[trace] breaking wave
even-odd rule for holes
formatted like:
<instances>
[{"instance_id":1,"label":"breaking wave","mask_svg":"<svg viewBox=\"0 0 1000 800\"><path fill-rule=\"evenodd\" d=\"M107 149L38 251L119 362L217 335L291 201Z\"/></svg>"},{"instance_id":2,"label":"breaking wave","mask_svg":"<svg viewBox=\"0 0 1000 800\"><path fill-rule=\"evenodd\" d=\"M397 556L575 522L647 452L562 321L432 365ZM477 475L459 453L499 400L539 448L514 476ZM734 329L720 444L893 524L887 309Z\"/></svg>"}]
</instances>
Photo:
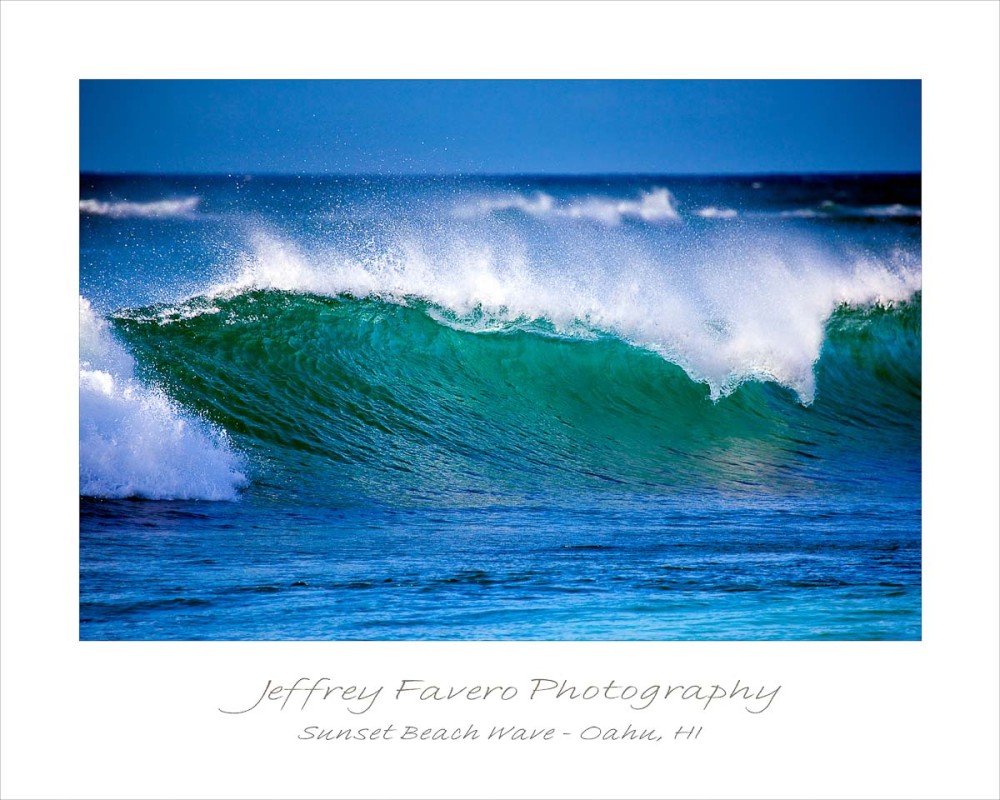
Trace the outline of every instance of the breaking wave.
<instances>
[{"instance_id":1,"label":"breaking wave","mask_svg":"<svg viewBox=\"0 0 1000 800\"><path fill-rule=\"evenodd\" d=\"M82 199L79 204L80 212L84 214L110 217L115 218L155 218L188 217L193 215L201 201L199 197L178 198L144 202L114 201L103 201L95 199Z\"/></svg>"},{"instance_id":2,"label":"breaking wave","mask_svg":"<svg viewBox=\"0 0 1000 800\"><path fill-rule=\"evenodd\" d=\"M106 322L93 312L87 299L80 297L80 496L115 498L234 500L246 479L241 458L233 450L225 433L182 409L160 389L137 380L134 359L113 338Z\"/></svg>"}]
</instances>

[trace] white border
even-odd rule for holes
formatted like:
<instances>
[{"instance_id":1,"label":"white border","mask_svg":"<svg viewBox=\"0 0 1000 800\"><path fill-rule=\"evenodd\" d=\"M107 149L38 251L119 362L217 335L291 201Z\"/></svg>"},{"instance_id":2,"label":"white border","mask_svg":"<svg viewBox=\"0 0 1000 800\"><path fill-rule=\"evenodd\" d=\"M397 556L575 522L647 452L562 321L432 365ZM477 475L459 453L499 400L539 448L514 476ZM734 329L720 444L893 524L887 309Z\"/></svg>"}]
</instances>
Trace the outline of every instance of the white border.
<instances>
[{"instance_id":1,"label":"white border","mask_svg":"<svg viewBox=\"0 0 1000 800\"><path fill-rule=\"evenodd\" d=\"M310 3L2 3L2 111L2 496L2 795L6 797L997 797L998 707L998 239L998 5L994 3ZM105 77L459 77L755 77L922 78L924 101L924 641L917 643L835 644L521 643L405 644L106 644L77 642L77 173L78 79ZM521 683L540 675L644 683L731 679L783 684L784 695L767 716L721 715L712 735L690 749L556 742L551 747L412 744L302 746L293 736L302 719L273 714L234 719L217 713L218 704L251 693L263 679L322 674L374 684L418 676L443 682ZM525 706L506 721L610 724L624 718L613 709L553 712ZM419 713L420 724L492 718L466 706ZM683 721L664 713L660 726Z\"/></svg>"}]
</instances>

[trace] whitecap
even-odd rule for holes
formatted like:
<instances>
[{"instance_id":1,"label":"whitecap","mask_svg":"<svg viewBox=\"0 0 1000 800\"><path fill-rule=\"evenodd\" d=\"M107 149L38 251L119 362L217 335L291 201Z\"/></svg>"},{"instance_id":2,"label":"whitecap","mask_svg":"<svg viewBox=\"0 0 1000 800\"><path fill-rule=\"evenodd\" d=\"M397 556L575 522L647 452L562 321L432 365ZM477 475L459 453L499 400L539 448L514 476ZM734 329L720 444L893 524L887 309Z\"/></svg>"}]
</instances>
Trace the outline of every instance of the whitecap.
<instances>
[{"instance_id":1,"label":"whitecap","mask_svg":"<svg viewBox=\"0 0 1000 800\"><path fill-rule=\"evenodd\" d=\"M176 199L168 199L146 202L113 201L103 201L95 199L81 199L79 204L80 212L84 214L110 217L115 218L128 218L132 217L149 218L188 217L194 213L201 201L200 197L187 197Z\"/></svg>"},{"instance_id":2,"label":"whitecap","mask_svg":"<svg viewBox=\"0 0 1000 800\"><path fill-rule=\"evenodd\" d=\"M234 451L224 431L181 409L162 389L137 380L133 358L112 336L106 321L94 312L88 300L80 298L79 424L80 448L80 496L113 498L236 500L239 488L247 483L242 458Z\"/></svg>"}]
</instances>

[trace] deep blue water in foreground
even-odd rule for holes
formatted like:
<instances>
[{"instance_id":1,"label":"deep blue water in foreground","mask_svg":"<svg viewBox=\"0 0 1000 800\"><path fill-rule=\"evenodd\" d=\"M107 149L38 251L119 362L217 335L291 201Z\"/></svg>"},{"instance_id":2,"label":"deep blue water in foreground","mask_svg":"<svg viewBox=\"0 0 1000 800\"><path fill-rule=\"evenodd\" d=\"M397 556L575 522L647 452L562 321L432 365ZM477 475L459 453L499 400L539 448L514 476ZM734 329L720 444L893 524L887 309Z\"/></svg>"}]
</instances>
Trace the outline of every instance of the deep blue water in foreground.
<instances>
[{"instance_id":1,"label":"deep blue water in foreground","mask_svg":"<svg viewBox=\"0 0 1000 800\"><path fill-rule=\"evenodd\" d=\"M920 182L918 176L711 178L164 178L81 176L80 539L81 639L527 639L572 640L919 639L921 634L921 345Z\"/></svg>"}]
</instances>

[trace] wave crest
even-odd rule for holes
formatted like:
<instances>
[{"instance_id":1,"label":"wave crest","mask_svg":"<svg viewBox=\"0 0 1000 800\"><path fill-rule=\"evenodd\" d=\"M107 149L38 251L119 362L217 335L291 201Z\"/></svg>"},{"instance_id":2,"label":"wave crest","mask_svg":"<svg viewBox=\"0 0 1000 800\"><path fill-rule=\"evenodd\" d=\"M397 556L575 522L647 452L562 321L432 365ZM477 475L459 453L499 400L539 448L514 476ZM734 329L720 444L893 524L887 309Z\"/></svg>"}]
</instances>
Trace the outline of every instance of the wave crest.
<instances>
[{"instance_id":1,"label":"wave crest","mask_svg":"<svg viewBox=\"0 0 1000 800\"><path fill-rule=\"evenodd\" d=\"M882 260L785 241L781 244L740 239L701 255L695 250L656 254L662 260L653 262L649 252L616 249L561 264L537 261L523 248L485 243L475 248L466 241L404 240L374 256L346 256L337 252L305 252L286 240L258 235L252 251L244 256L235 279L211 287L202 303L185 305L177 315L214 313L212 298L262 290L377 299L403 304L418 300L432 304L442 321L465 330L491 331L521 327L549 329L557 335L586 338L607 334L656 353L684 369L693 380L707 384L713 400L729 394L747 380L774 381L794 390L804 404L812 401L815 391L813 368L821 353L826 322L839 306L885 306L911 298L921 287L920 264L904 251ZM614 260L612 270L597 257ZM173 312L161 309L160 315L169 318Z\"/></svg>"}]
</instances>

